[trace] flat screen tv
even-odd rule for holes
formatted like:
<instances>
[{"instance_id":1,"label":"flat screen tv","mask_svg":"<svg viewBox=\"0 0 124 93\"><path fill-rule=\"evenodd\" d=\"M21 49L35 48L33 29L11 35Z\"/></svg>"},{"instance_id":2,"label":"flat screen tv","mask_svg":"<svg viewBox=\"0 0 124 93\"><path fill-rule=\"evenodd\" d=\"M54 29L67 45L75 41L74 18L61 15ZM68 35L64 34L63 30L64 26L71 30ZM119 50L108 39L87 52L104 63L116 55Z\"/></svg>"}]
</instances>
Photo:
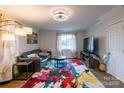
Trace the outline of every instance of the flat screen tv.
<instances>
[{"instance_id":1,"label":"flat screen tv","mask_svg":"<svg viewBox=\"0 0 124 93\"><path fill-rule=\"evenodd\" d=\"M98 49L99 51L98 46L98 38L91 37L87 37L89 38L85 38L83 41L84 49L84 51L92 53L98 55Z\"/></svg>"},{"instance_id":2,"label":"flat screen tv","mask_svg":"<svg viewBox=\"0 0 124 93\"><path fill-rule=\"evenodd\" d=\"M89 43L89 38L85 38L83 41L83 43L84 47L83 45L84 51L88 52L89 51L88 47L89 45L88 41Z\"/></svg>"}]
</instances>

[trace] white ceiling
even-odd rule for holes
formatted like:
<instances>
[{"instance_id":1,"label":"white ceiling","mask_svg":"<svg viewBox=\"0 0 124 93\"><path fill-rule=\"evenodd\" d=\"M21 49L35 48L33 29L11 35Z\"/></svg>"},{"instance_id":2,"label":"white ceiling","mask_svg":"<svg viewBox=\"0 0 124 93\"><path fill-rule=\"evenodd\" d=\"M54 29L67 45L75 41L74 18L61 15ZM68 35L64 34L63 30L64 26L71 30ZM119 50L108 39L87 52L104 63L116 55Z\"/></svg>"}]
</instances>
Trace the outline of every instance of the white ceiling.
<instances>
[{"instance_id":1,"label":"white ceiling","mask_svg":"<svg viewBox=\"0 0 124 93\"><path fill-rule=\"evenodd\" d=\"M2 6L1 4L0 9L1 10L6 11L7 14L12 17L21 22L23 22L27 24L29 24L34 27L40 30L47 30L64 31L72 31L81 29L85 29L89 26L95 23L97 19L112 8L115 6L99 5L82 5L78 6L74 5L68 6L53 6L41 5L19 6ZM58 22L54 20L53 20L52 16L52 12L57 9L66 9L71 15L67 21L62 22Z\"/></svg>"}]
</instances>

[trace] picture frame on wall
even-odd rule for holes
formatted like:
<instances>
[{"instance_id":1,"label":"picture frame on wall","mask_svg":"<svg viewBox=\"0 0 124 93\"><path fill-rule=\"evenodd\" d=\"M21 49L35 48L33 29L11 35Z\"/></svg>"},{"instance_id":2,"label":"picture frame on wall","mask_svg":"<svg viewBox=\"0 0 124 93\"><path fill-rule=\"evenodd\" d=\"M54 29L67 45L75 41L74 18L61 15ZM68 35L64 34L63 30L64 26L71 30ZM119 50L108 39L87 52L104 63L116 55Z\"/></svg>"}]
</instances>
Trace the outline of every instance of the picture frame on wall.
<instances>
[{"instance_id":1,"label":"picture frame on wall","mask_svg":"<svg viewBox=\"0 0 124 93\"><path fill-rule=\"evenodd\" d=\"M38 42L38 37L37 33L32 32L34 33L30 34L28 34L27 37L27 44L37 44Z\"/></svg>"}]
</instances>

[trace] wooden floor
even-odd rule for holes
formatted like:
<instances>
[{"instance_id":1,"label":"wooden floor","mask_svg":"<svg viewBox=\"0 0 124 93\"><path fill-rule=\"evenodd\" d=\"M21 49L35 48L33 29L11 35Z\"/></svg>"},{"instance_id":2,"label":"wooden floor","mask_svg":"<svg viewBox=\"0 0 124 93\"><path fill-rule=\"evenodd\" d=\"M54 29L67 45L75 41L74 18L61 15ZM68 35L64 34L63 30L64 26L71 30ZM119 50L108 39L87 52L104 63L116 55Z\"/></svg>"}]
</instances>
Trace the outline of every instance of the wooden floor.
<instances>
[{"instance_id":1,"label":"wooden floor","mask_svg":"<svg viewBox=\"0 0 124 93\"><path fill-rule=\"evenodd\" d=\"M19 88L23 85L25 85L23 84L27 81L23 80L14 80L4 83L0 84L0 88Z\"/></svg>"},{"instance_id":2,"label":"wooden floor","mask_svg":"<svg viewBox=\"0 0 124 93\"><path fill-rule=\"evenodd\" d=\"M111 75L107 73L99 71L98 69L90 69L91 72L97 77L99 81L101 81L102 84L107 88L124 88L124 83L123 83Z\"/></svg>"},{"instance_id":3,"label":"wooden floor","mask_svg":"<svg viewBox=\"0 0 124 93\"><path fill-rule=\"evenodd\" d=\"M99 79L106 88L124 88L124 83L122 83L122 82L118 80L114 77L104 72L100 72L99 70L95 69L90 69L93 74ZM19 88L27 81L23 80L12 80L12 81L2 84L0 84L0 88Z\"/></svg>"}]
</instances>

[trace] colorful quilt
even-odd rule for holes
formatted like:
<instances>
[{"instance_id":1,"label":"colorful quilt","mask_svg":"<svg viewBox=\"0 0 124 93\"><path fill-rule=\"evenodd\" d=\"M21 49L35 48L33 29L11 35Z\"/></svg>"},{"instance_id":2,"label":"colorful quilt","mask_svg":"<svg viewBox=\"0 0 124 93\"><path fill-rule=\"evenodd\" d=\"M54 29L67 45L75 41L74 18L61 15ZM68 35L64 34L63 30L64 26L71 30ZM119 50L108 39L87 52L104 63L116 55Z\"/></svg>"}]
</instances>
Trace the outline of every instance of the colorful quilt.
<instances>
[{"instance_id":1,"label":"colorful quilt","mask_svg":"<svg viewBox=\"0 0 124 93\"><path fill-rule=\"evenodd\" d=\"M54 60L49 61L43 69L39 72L34 73L30 79L21 87L24 88L104 88L104 87L100 81L94 76L82 62L80 59L69 59L64 61L65 65L64 67L60 68L56 67L56 61Z\"/></svg>"}]
</instances>

